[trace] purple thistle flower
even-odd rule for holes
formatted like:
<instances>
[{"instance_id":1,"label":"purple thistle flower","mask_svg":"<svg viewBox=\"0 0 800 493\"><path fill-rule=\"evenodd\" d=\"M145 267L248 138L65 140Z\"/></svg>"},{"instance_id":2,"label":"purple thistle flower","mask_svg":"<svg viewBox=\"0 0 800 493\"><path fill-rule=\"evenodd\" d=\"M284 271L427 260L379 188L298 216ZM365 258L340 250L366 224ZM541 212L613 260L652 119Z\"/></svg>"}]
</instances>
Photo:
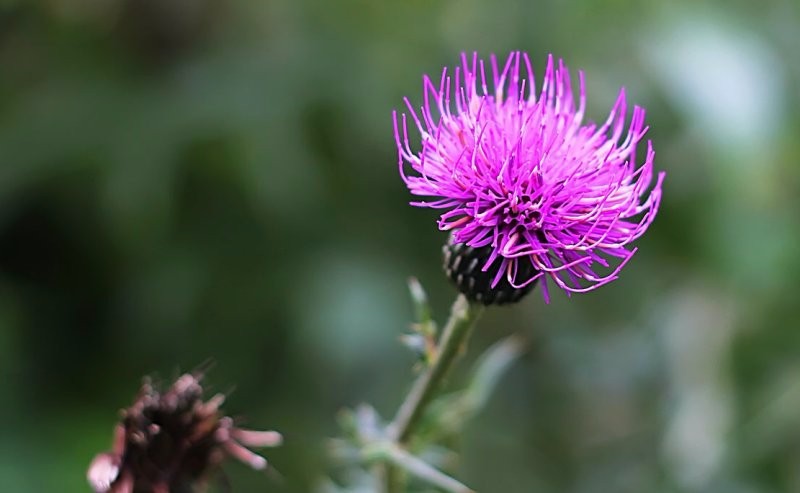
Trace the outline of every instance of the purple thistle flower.
<instances>
[{"instance_id":1,"label":"purple thistle flower","mask_svg":"<svg viewBox=\"0 0 800 493\"><path fill-rule=\"evenodd\" d=\"M654 220L659 204L664 173L660 172L652 189L654 151L649 140L643 165L635 165L636 149L647 130L644 109L634 105L631 122L625 132L627 104L623 88L603 125L583 122L586 97L583 72L579 72L579 96L576 108L569 71L560 59L557 65L549 56L541 90L537 97L531 62L526 53L513 52L501 67L494 55L490 57L491 80L487 80L484 62L474 53L471 60L463 53L461 66L456 66L452 76L445 67L438 86L427 76L423 77L423 106L418 110L405 98L412 124L422 137L418 151L411 148L407 114L393 113L394 132L398 150L400 174L412 194L427 198L410 204L444 210L438 222L440 230L451 232L450 243L485 252L480 257L480 273L489 276L489 288L498 288L507 283L511 289L528 289L540 278L545 302L549 301L547 278L568 293L587 292L614 280L637 250L625 248L643 234Z\"/></svg>"}]
</instances>

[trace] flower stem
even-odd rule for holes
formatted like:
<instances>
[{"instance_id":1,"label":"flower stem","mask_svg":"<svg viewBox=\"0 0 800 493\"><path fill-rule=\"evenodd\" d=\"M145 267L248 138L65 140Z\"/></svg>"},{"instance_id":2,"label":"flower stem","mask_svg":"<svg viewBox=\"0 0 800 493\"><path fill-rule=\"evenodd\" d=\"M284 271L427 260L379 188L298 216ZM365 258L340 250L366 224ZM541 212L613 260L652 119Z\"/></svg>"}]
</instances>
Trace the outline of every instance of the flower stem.
<instances>
[{"instance_id":1,"label":"flower stem","mask_svg":"<svg viewBox=\"0 0 800 493\"><path fill-rule=\"evenodd\" d=\"M413 436L428 405L437 392L442 382L457 359L483 309L482 305L471 304L463 295L459 295L452 306L450 316L438 342L434 359L431 363L415 382L388 429L388 439L401 446L406 445ZM394 493L398 491L398 473L389 465L386 472L387 491Z\"/></svg>"},{"instance_id":2,"label":"flower stem","mask_svg":"<svg viewBox=\"0 0 800 493\"><path fill-rule=\"evenodd\" d=\"M483 310L483 306L471 304L463 295L459 295L451 309L451 313L438 344L435 358L431 365L418 377L389 428L389 437L398 443L403 444L408 442L425 410L427 405L435 394L443 379L456 360L474 325Z\"/></svg>"}]
</instances>

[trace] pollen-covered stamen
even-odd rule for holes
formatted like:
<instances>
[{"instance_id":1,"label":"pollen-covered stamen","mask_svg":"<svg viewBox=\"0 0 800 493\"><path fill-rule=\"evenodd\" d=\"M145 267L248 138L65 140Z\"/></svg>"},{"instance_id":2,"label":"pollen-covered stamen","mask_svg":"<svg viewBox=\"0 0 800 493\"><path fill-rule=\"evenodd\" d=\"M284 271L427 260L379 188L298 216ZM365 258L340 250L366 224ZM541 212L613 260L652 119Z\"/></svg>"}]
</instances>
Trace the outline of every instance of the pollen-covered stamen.
<instances>
[{"instance_id":1,"label":"pollen-covered stamen","mask_svg":"<svg viewBox=\"0 0 800 493\"><path fill-rule=\"evenodd\" d=\"M503 222L512 227L520 226L526 229L532 229L541 227L541 222L543 215L541 211L541 201L535 201L533 197L529 195L520 195L509 193L502 211L504 217Z\"/></svg>"}]
</instances>

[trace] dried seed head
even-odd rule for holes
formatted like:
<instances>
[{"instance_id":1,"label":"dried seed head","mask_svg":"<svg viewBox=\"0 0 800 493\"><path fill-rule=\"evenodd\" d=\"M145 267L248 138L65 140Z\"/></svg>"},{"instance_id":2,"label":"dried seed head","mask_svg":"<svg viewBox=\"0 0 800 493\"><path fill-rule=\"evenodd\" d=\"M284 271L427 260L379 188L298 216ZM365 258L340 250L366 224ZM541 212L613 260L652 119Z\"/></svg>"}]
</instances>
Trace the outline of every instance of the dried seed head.
<instances>
[{"instance_id":1,"label":"dried seed head","mask_svg":"<svg viewBox=\"0 0 800 493\"><path fill-rule=\"evenodd\" d=\"M135 402L121 413L122 419L116 426L112 450L96 456L88 469L87 480L96 493L178 493L199 491L227 456L231 456L258 470L266 468L267 460L245 447L268 447L280 445L282 435L273 431L254 431L237 428L231 418L223 415L220 409L225 397L220 393L205 401L203 400L202 373L181 375L167 390L161 392L146 378Z\"/></svg>"}]
</instances>

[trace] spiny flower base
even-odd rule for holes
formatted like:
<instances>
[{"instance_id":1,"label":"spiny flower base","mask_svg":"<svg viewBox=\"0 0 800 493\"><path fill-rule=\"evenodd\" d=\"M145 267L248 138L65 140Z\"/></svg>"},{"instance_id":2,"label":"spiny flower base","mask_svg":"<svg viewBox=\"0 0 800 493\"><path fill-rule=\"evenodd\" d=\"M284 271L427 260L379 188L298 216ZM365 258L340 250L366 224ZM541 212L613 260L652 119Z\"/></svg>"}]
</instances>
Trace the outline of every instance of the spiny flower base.
<instances>
[{"instance_id":1,"label":"spiny flower base","mask_svg":"<svg viewBox=\"0 0 800 493\"><path fill-rule=\"evenodd\" d=\"M459 291L471 301L486 305L515 303L532 290L536 283L535 281L521 288L515 288L509 282L506 276L502 277L495 287L491 287L491 282L497 274L501 264L495 261L487 271L481 271L492 252L492 247L472 248L463 243L455 244L450 240L443 248L445 273L454 283ZM522 279L529 279L537 272L530 262L519 261L518 274Z\"/></svg>"}]
</instances>

